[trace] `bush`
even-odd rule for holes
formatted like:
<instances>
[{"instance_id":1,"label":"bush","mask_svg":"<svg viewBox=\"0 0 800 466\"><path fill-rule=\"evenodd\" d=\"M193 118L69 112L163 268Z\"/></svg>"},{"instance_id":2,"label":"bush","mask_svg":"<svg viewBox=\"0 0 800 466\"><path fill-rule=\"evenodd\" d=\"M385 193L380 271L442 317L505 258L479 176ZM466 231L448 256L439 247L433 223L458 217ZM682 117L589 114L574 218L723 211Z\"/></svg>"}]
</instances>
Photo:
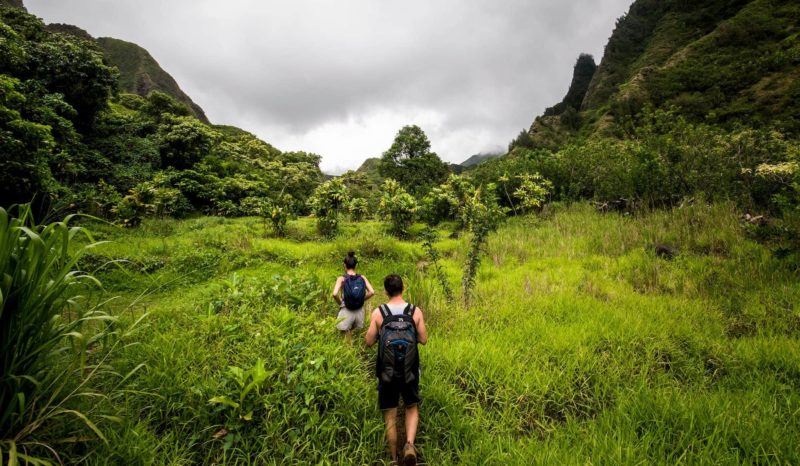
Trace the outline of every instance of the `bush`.
<instances>
[{"instance_id":1,"label":"bush","mask_svg":"<svg viewBox=\"0 0 800 466\"><path fill-rule=\"evenodd\" d=\"M547 197L552 190L552 183L547 180L542 178L538 173L534 174L530 174L518 175L517 177L521 182L520 187L514 191L514 197L520 201L520 207L525 211L531 211L541 209Z\"/></svg>"},{"instance_id":2,"label":"bush","mask_svg":"<svg viewBox=\"0 0 800 466\"><path fill-rule=\"evenodd\" d=\"M423 219L430 225L435 225L445 220L457 220L459 223L458 230L463 229L465 222L465 208L471 196L474 195L475 189L468 179L458 175L450 175L446 183L432 189L430 193L423 199Z\"/></svg>"},{"instance_id":3,"label":"bush","mask_svg":"<svg viewBox=\"0 0 800 466\"><path fill-rule=\"evenodd\" d=\"M347 206L348 195L346 187L340 178L335 178L324 183L317 187L310 201L310 206L317 219L318 230L322 235L327 236L335 235L338 230L339 213Z\"/></svg>"},{"instance_id":4,"label":"bush","mask_svg":"<svg viewBox=\"0 0 800 466\"><path fill-rule=\"evenodd\" d=\"M398 182L392 179L389 179L384 182L383 189L383 195L380 202L379 210L384 217L390 221L390 232L397 237L403 238L409 236L409 228L413 225L417 210L417 204L415 199L402 188Z\"/></svg>"},{"instance_id":5,"label":"bush","mask_svg":"<svg viewBox=\"0 0 800 466\"><path fill-rule=\"evenodd\" d=\"M369 216L369 204L367 200L363 198L353 198L348 205L348 209L350 213L351 217L353 221L358 222L363 220Z\"/></svg>"}]
</instances>

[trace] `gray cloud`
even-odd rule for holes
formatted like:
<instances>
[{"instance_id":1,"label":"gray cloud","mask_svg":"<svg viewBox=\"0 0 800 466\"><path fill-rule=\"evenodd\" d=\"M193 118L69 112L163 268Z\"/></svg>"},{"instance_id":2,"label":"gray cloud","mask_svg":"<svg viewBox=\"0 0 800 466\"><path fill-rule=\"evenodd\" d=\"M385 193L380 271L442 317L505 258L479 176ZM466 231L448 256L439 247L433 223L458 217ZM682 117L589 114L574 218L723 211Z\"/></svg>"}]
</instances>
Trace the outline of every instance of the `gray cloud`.
<instances>
[{"instance_id":1,"label":"gray cloud","mask_svg":"<svg viewBox=\"0 0 800 466\"><path fill-rule=\"evenodd\" d=\"M257 0L140 0L131 3L114 0L26 0L27 9L48 21L76 24L96 36L111 36L141 44L176 78L184 90L205 109L211 121L241 126L284 150L309 150L323 155L323 168L333 171L357 167L364 158L381 154L390 144L394 134L403 124L418 123L427 131L435 149L444 158L457 163L472 154L505 145L522 128L566 93L575 59L581 51L592 53L599 59L617 17L625 12L631 0L503 0L408 0L404 2L304 0L261 1Z\"/></svg>"}]
</instances>

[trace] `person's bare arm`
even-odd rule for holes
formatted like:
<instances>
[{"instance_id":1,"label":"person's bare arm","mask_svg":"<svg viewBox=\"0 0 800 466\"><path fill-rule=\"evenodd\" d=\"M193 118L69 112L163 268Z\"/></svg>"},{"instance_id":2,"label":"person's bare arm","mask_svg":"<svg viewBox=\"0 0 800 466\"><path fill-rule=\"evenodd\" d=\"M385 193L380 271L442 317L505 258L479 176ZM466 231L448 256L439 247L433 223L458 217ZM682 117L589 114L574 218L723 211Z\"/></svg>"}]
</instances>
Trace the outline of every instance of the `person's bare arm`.
<instances>
[{"instance_id":1,"label":"person's bare arm","mask_svg":"<svg viewBox=\"0 0 800 466\"><path fill-rule=\"evenodd\" d=\"M376 308L371 314L369 327L365 335L365 342L368 348L375 344L377 340L382 319L379 309Z\"/></svg>"},{"instance_id":2,"label":"person's bare arm","mask_svg":"<svg viewBox=\"0 0 800 466\"><path fill-rule=\"evenodd\" d=\"M417 331L417 340L419 344L425 345L428 341L428 337L427 330L425 324L424 315L421 308L417 308L414 314L414 318Z\"/></svg>"},{"instance_id":3,"label":"person's bare arm","mask_svg":"<svg viewBox=\"0 0 800 466\"><path fill-rule=\"evenodd\" d=\"M343 281L343 277L338 277L334 287L332 293L333 298L337 303L340 307L342 305L342 301L339 295Z\"/></svg>"},{"instance_id":4,"label":"person's bare arm","mask_svg":"<svg viewBox=\"0 0 800 466\"><path fill-rule=\"evenodd\" d=\"M368 279L367 280L366 276L361 275L364 279L366 284L367 292L365 296L365 300L369 299L375 295L375 292L371 284Z\"/></svg>"}]
</instances>

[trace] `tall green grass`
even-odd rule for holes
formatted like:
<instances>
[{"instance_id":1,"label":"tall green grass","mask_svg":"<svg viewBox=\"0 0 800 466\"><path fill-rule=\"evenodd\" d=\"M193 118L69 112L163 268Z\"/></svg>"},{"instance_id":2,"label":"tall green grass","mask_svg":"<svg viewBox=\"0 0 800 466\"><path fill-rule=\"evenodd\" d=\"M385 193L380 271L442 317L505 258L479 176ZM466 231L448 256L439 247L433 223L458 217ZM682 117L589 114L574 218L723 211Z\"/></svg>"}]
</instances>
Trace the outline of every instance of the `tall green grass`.
<instances>
[{"instance_id":1,"label":"tall green grass","mask_svg":"<svg viewBox=\"0 0 800 466\"><path fill-rule=\"evenodd\" d=\"M793 267L747 237L731 205L697 205L630 216L600 214L587 204L549 206L539 217L513 218L489 237L469 309L447 297L442 282L457 290L467 256L469 238L450 238L447 229L435 233L436 265L430 263L420 242L393 240L379 222L343 223L336 239L320 238L311 219L290 221L285 238L265 238L260 219L147 220L139 230L119 230L103 224L92 227L99 237L114 241L100 246L86 260L94 264L125 257L121 268L103 268L98 272L111 293L123 296L109 307L117 312L138 299L133 311L121 315L120 324L149 312L147 337L115 354L114 363L123 374L145 361L148 367L134 374L114 403L121 423L107 425L108 444L99 443L88 453L65 448L63 457L92 464L381 464L387 462L374 382L373 353L357 344L349 346L333 327L337 308L328 295L346 252L354 249L360 256L359 269L379 288L385 274L399 272L407 283L407 296L425 311L432 337L422 351L422 420L417 442L428 464L799 464L795 439L800 437L800 279ZM653 247L667 243L679 251L673 260L658 258ZM111 388L110 381L98 379L93 387L103 393ZM141 299L142 289L156 290Z\"/></svg>"},{"instance_id":2,"label":"tall green grass","mask_svg":"<svg viewBox=\"0 0 800 466\"><path fill-rule=\"evenodd\" d=\"M108 350L116 330L114 317L102 311L100 305L88 295L99 288L100 284L94 277L76 269L81 256L98 245L84 228L70 226L72 217L45 225L37 225L28 206L19 206L7 211L0 207L0 355L0 458L12 465L21 461L34 464L46 464L53 459L59 460L59 444L84 442L88 434L106 440L96 422L98 410L81 401L107 399L108 394L92 390L88 383L93 377L110 374L106 361Z\"/></svg>"}]
</instances>

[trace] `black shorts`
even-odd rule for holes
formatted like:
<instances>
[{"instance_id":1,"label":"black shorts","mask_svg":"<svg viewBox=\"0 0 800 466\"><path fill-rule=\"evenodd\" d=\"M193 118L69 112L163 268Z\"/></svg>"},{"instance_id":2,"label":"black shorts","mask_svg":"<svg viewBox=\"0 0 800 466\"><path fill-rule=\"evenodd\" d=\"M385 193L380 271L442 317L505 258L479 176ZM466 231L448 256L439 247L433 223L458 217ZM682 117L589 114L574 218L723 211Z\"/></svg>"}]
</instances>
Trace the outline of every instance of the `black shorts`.
<instances>
[{"instance_id":1,"label":"black shorts","mask_svg":"<svg viewBox=\"0 0 800 466\"><path fill-rule=\"evenodd\" d=\"M382 411L399 407L399 400L402 395L405 406L411 406L421 403L419 395L419 383L418 379L413 382L408 384L400 382L391 383L387 384L382 382L378 382L378 392L379 406Z\"/></svg>"}]
</instances>

